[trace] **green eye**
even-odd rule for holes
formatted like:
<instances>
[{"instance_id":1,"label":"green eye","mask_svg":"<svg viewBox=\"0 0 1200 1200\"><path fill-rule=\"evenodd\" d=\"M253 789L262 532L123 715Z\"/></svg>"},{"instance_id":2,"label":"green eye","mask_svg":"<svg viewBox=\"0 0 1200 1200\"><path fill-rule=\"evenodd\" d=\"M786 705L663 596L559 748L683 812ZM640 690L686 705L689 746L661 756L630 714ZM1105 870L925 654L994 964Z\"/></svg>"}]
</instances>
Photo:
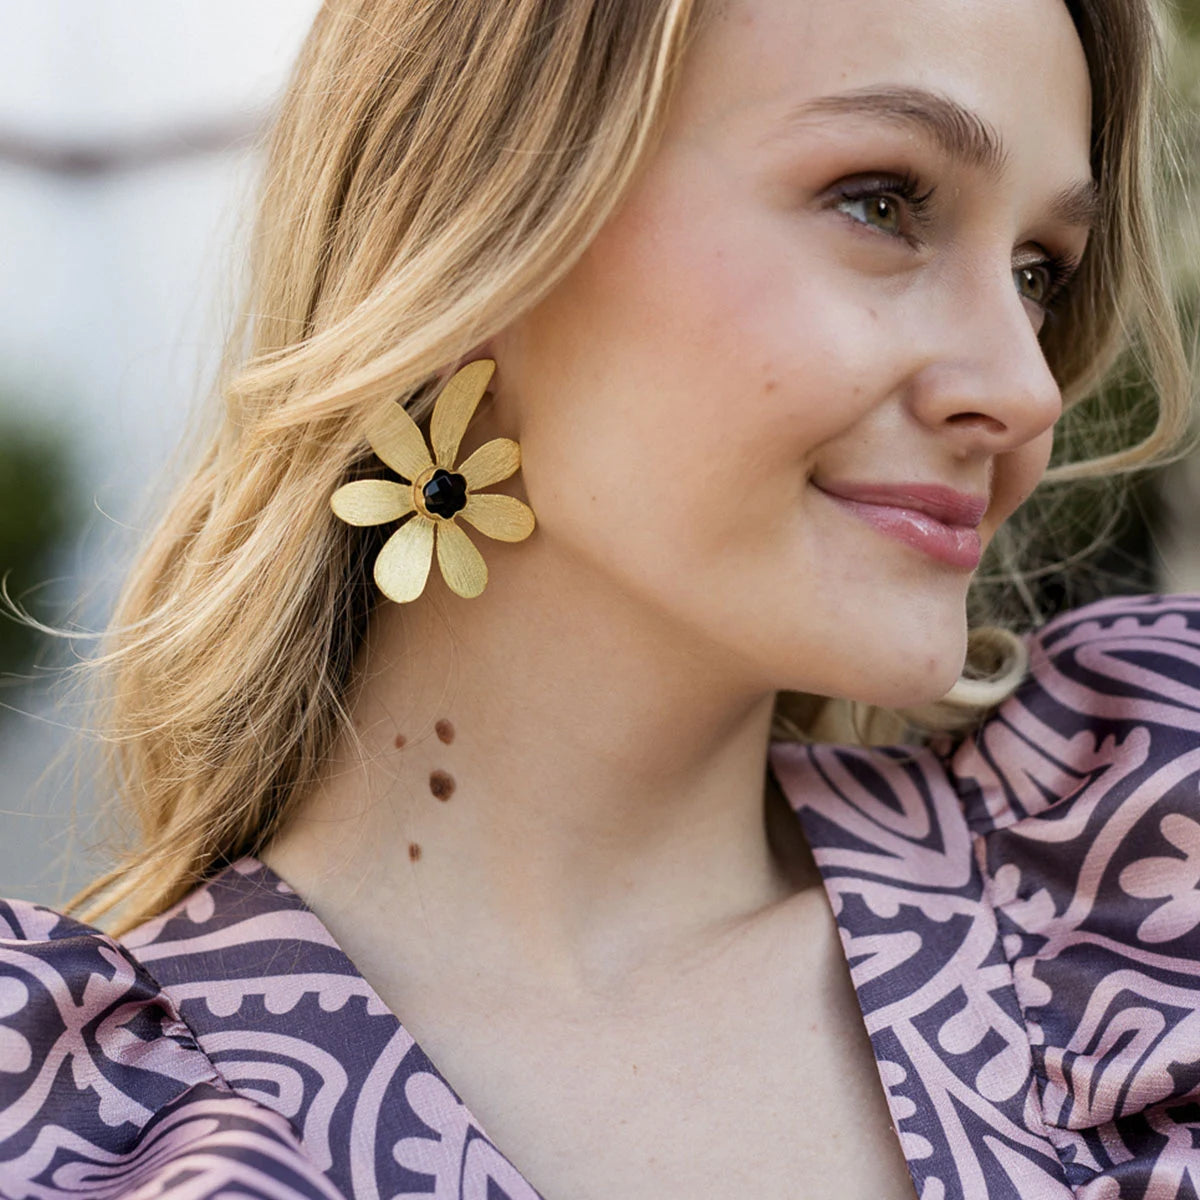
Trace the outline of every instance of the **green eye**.
<instances>
[{"instance_id":1,"label":"green eye","mask_svg":"<svg viewBox=\"0 0 1200 1200\"><path fill-rule=\"evenodd\" d=\"M1037 305L1045 305L1049 297L1051 286L1050 277L1046 267L1039 265L1014 268L1013 275L1019 294Z\"/></svg>"},{"instance_id":2,"label":"green eye","mask_svg":"<svg viewBox=\"0 0 1200 1200\"><path fill-rule=\"evenodd\" d=\"M896 234L901 232L902 216L900 203L896 197L884 194L873 195L844 199L840 207L847 213L863 223L873 226L884 232Z\"/></svg>"},{"instance_id":3,"label":"green eye","mask_svg":"<svg viewBox=\"0 0 1200 1200\"><path fill-rule=\"evenodd\" d=\"M857 223L872 228L893 238L901 239L915 246L919 243L922 230L929 224L932 214L930 202L934 194L932 185L923 191L917 178L909 173L871 173L842 179L835 187L835 208Z\"/></svg>"}]
</instances>

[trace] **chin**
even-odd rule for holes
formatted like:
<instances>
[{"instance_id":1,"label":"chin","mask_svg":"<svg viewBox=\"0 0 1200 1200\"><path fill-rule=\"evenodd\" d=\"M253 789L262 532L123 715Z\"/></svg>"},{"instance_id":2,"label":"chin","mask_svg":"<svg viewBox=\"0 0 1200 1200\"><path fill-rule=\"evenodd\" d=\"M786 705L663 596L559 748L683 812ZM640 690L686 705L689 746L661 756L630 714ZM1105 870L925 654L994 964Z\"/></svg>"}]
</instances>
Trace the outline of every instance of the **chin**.
<instances>
[{"instance_id":1,"label":"chin","mask_svg":"<svg viewBox=\"0 0 1200 1200\"><path fill-rule=\"evenodd\" d=\"M968 635L965 595L892 590L881 600L882 589L871 594L818 595L816 603L800 614L771 609L756 630L755 655L778 689L845 699L891 709L915 708L940 701L960 679L966 658Z\"/></svg>"},{"instance_id":2,"label":"chin","mask_svg":"<svg viewBox=\"0 0 1200 1200\"><path fill-rule=\"evenodd\" d=\"M861 698L869 703L893 709L913 708L939 702L951 690L961 677L966 655L965 633L962 639L954 639L952 644L930 644L924 647L905 647L902 653L893 653L890 660L881 656L873 681ZM919 649L925 652L912 653Z\"/></svg>"},{"instance_id":3,"label":"chin","mask_svg":"<svg viewBox=\"0 0 1200 1200\"><path fill-rule=\"evenodd\" d=\"M882 640L878 628L847 649L847 659L839 665L831 664L839 678L832 679L823 694L890 709L916 708L940 701L960 679L966 656L966 627L939 636L894 634L894 640Z\"/></svg>"},{"instance_id":4,"label":"chin","mask_svg":"<svg viewBox=\"0 0 1200 1200\"><path fill-rule=\"evenodd\" d=\"M871 689L871 694L861 697L865 702L889 709L913 709L940 702L959 680L963 663L959 663L950 670L925 668L910 672L905 677L897 679L888 686Z\"/></svg>"}]
</instances>

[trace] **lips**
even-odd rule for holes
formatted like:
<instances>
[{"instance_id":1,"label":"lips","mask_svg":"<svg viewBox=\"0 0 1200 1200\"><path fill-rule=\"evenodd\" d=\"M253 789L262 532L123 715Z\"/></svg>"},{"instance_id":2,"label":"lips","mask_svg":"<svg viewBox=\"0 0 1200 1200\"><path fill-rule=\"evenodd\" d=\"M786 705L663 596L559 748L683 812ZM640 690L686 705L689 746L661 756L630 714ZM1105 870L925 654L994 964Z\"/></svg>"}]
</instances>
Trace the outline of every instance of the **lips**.
<instances>
[{"instance_id":1,"label":"lips","mask_svg":"<svg viewBox=\"0 0 1200 1200\"><path fill-rule=\"evenodd\" d=\"M982 553L982 541L977 529L988 507L988 497L958 491L947 486L932 484L889 484L834 482L813 485L842 509L880 532L949 566L971 571L978 566Z\"/></svg>"},{"instance_id":2,"label":"lips","mask_svg":"<svg viewBox=\"0 0 1200 1200\"><path fill-rule=\"evenodd\" d=\"M837 483L818 485L822 491L835 497L862 503L909 509L927 515L946 525L977 528L988 508L988 496L968 494L942 485L914 484L849 484Z\"/></svg>"}]
</instances>

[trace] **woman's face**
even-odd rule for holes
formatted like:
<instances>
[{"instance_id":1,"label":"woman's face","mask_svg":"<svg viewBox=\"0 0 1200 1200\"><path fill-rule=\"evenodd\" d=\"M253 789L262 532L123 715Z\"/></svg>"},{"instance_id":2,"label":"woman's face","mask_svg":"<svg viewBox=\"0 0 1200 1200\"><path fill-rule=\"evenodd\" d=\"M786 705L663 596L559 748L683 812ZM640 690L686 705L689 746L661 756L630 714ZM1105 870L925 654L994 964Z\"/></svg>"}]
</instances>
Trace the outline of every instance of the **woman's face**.
<instances>
[{"instance_id":1,"label":"woman's face","mask_svg":"<svg viewBox=\"0 0 1200 1200\"><path fill-rule=\"evenodd\" d=\"M980 549L1035 486L1045 467L1061 397L1038 344L1048 298L1083 251L1091 199L1089 82L1085 59L1063 0L732 0L705 27L690 52L664 136L619 210L548 299L489 344L498 362L495 395L523 446L523 487L538 517L543 551L666 617L684 636L731 651L753 683L900 705L939 698L958 677L965 651L965 593Z\"/></svg>"}]
</instances>

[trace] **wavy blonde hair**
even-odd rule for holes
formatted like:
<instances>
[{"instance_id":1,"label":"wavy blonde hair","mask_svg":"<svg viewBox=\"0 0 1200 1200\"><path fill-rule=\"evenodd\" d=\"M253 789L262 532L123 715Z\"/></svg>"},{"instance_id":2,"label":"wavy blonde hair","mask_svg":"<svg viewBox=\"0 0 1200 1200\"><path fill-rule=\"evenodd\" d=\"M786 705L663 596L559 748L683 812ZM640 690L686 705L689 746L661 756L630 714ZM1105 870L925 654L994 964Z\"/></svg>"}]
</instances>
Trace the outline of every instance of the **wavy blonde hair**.
<instances>
[{"instance_id":1,"label":"wavy blonde hair","mask_svg":"<svg viewBox=\"0 0 1200 1200\"><path fill-rule=\"evenodd\" d=\"M70 901L85 921L116 912L115 934L159 913L228 862L261 849L281 827L348 722L345 695L373 605L369 566L380 535L335 520L327 497L364 462L360 416L399 397L422 422L446 370L539 301L565 275L617 205L659 130L689 42L702 19L698 0L339 0L324 4L305 43L271 134L251 253L247 317L230 340L219 388L221 408L210 442L170 504L127 580L103 652L87 666L103 685L101 732L115 786L113 801L137 826L132 846L117 865ZM1068 307L1044 341L1047 355L1070 403L1092 390L1127 346L1138 346L1158 387L1159 419L1149 438L1119 454L1059 473L1124 471L1163 456L1187 421L1187 373L1163 278L1151 200L1155 37L1148 0L1083 0L1071 5L1090 62L1095 96L1094 164L1105 213ZM986 627L972 635L968 676L926 723L961 724L1011 690L1023 667L1013 639ZM773 734L794 739L831 725L831 702L781 692Z\"/></svg>"}]
</instances>

